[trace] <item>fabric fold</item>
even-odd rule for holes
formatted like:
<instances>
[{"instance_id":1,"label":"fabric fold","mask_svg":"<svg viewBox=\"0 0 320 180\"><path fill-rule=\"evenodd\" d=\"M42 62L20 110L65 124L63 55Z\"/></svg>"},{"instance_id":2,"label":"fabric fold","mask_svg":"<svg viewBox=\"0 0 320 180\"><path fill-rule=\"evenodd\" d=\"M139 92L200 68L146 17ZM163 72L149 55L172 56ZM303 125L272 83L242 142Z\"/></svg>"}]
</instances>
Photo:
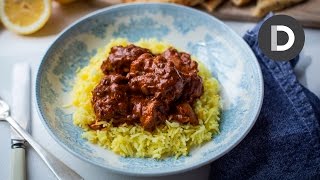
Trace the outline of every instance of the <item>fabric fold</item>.
<instances>
[{"instance_id":1,"label":"fabric fold","mask_svg":"<svg viewBox=\"0 0 320 180\"><path fill-rule=\"evenodd\" d=\"M258 35L259 29L262 23L260 22L253 30L246 33L244 39L254 52L261 67L264 80L264 86L265 92L263 105L259 116L253 128L243 141L231 151L211 164L211 170L210 179L300 179L311 178L320 175L320 104L320 100L311 92L299 83L293 71L293 67L299 59L299 56L288 62L275 61L271 60L262 53L258 45Z\"/></svg>"}]
</instances>

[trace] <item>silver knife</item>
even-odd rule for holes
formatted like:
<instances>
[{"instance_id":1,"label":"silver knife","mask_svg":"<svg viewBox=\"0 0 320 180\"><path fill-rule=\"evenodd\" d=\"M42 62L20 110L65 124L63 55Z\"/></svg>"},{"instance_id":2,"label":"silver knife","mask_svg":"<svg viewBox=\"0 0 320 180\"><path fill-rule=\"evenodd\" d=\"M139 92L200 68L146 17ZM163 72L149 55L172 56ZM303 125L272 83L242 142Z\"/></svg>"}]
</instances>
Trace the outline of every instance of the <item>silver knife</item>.
<instances>
[{"instance_id":1,"label":"silver knife","mask_svg":"<svg viewBox=\"0 0 320 180\"><path fill-rule=\"evenodd\" d=\"M14 65L12 76L12 115L14 119L18 122L21 127L27 131L29 130L29 123L31 118L30 115L30 108L31 104L30 102L31 98L30 89L30 73L31 73L29 65L26 63L19 63ZM22 137L11 127L11 169L10 180L26 180L26 171L25 150L25 146L26 142L24 138Z\"/></svg>"}]
</instances>

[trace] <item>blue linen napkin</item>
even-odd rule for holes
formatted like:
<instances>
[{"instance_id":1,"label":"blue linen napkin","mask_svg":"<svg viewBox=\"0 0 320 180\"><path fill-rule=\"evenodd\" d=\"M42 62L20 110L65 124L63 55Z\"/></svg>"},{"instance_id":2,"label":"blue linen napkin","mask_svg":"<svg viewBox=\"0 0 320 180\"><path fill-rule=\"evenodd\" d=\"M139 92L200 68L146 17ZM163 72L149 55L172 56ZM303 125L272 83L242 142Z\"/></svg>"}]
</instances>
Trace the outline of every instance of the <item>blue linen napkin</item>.
<instances>
[{"instance_id":1,"label":"blue linen napkin","mask_svg":"<svg viewBox=\"0 0 320 180\"><path fill-rule=\"evenodd\" d=\"M258 46L258 39L257 37L262 21L252 30L245 34L244 39L252 49L256 56L262 70L264 81L264 100L260 115L251 131L242 142L225 155L211 164L210 179L307 179L316 177L320 178L320 101L317 96L301 85L298 81L292 69L299 59L299 56L288 62L281 62L271 60L263 54Z\"/></svg>"}]
</instances>

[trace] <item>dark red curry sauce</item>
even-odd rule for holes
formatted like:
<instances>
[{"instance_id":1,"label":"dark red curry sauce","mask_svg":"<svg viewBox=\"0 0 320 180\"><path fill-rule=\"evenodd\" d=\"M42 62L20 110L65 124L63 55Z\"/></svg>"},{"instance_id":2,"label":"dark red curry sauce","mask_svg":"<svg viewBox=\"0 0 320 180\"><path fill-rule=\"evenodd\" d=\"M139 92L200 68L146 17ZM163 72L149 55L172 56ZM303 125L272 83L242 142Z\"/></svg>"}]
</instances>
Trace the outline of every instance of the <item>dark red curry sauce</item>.
<instances>
[{"instance_id":1,"label":"dark red curry sauce","mask_svg":"<svg viewBox=\"0 0 320 180\"><path fill-rule=\"evenodd\" d=\"M203 93L203 86L201 77L198 74L198 64L190 58L189 54L182 52L178 52L175 48L170 48L161 54L152 54L150 50L133 45L124 47L120 46L116 46L112 48L108 58L101 64L101 69L105 75L101 81L95 88L92 93L93 95L92 102L97 121L89 127L93 129L101 129L102 127L96 124L99 121L111 121L115 125L119 125L125 123L130 124L139 123L145 130L152 131L158 125L163 123L167 120L183 123L190 123L194 125L198 124L198 119L192 107L194 103Z\"/></svg>"}]
</instances>

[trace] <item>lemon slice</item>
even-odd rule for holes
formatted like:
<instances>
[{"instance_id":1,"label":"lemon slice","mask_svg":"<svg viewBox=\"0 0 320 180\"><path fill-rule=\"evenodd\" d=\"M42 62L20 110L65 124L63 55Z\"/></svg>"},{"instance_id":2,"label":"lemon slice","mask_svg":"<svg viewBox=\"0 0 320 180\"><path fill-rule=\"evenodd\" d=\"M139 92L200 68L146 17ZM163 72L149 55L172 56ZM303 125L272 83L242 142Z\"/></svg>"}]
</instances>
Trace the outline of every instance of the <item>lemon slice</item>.
<instances>
[{"instance_id":1,"label":"lemon slice","mask_svg":"<svg viewBox=\"0 0 320 180\"><path fill-rule=\"evenodd\" d=\"M42 28L48 20L51 13L51 0L0 0L0 15L2 22L6 28L20 34L30 34Z\"/></svg>"}]
</instances>

